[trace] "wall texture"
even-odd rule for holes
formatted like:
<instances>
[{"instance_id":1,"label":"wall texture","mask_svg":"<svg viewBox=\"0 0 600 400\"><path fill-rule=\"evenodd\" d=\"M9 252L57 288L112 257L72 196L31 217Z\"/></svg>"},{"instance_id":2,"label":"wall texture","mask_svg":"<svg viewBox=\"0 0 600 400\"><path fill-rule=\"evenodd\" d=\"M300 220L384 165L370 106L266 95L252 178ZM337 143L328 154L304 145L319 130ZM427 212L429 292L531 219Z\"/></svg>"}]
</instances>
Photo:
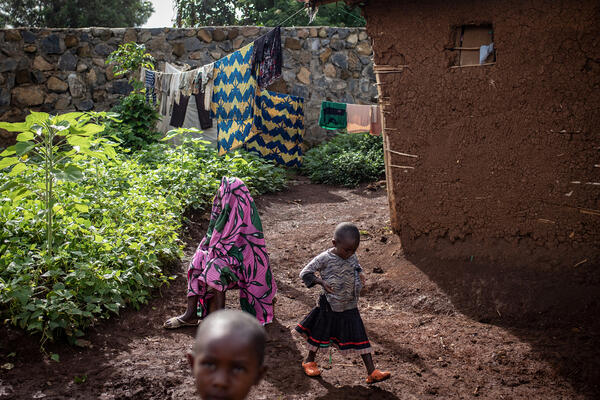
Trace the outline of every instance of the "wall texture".
<instances>
[{"instance_id":1,"label":"wall texture","mask_svg":"<svg viewBox=\"0 0 600 400\"><path fill-rule=\"evenodd\" d=\"M114 105L118 98L131 91L126 79L115 78L111 67L105 64L106 57L120 44L126 42L144 43L149 51L159 62L157 67L161 70L165 61L199 66L212 62L241 47L267 32L270 28L248 26L244 27L207 27L196 29L111 29L99 28L77 29L22 29L0 30L0 121L21 121L29 110L43 110L49 112L61 112L69 110L105 110ZM320 102L325 99L364 104L374 103L377 92L374 83L370 42L364 29L352 28L307 27L282 29L284 60L283 80L275 83L271 88L277 91L301 96L306 99L306 138L309 143L322 140L327 133L317 126Z\"/></svg>"},{"instance_id":2,"label":"wall texture","mask_svg":"<svg viewBox=\"0 0 600 400\"><path fill-rule=\"evenodd\" d=\"M393 227L400 233L405 251L414 253L421 250L455 259L487 260L574 270L600 264L600 4L594 0L553 2L544 0L446 1L372 0L363 9L368 22L367 30L374 43L375 65L407 66L401 74L380 74L381 88L391 150L420 156L416 159L390 153L390 163L416 169L391 168L392 193L391 204ZM451 69L455 58L453 30L465 24L493 24L497 61L495 65Z\"/></svg>"}]
</instances>

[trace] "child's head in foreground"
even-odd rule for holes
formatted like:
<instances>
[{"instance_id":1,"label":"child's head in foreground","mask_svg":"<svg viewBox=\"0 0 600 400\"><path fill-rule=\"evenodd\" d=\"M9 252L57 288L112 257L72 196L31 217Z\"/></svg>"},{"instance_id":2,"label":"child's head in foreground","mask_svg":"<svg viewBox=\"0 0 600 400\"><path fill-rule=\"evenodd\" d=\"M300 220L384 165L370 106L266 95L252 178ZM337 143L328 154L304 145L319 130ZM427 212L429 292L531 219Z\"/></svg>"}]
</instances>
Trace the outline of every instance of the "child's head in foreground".
<instances>
[{"instance_id":1,"label":"child's head in foreground","mask_svg":"<svg viewBox=\"0 0 600 400\"><path fill-rule=\"evenodd\" d=\"M192 353L188 353L188 360L192 368L197 390L202 399L241 400L245 398L252 386L257 385L265 374L264 358L266 334L264 329L257 320L247 313L235 310L221 310L210 314L203 320L198 329Z\"/></svg>"},{"instance_id":2,"label":"child's head in foreground","mask_svg":"<svg viewBox=\"0 0 600 400\"><path fill-rule=\"evenodd\" d=\"M355 253L360 243L360 233L358 229L354 224L346 222L338 224L334 232L333 245L335 249L335 254L346 260Z\"/></svg>"}]
</instances>

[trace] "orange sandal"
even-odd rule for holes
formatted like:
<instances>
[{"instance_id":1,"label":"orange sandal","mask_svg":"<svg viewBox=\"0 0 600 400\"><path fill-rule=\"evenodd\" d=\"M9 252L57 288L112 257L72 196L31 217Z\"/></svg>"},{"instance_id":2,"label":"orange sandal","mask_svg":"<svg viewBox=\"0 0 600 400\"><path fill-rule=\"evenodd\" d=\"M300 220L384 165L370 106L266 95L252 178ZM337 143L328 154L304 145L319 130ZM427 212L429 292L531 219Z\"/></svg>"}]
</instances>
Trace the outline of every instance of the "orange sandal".
<instances>
[{"instance_id":1,"label":"orange sandal","mask_svg":"<svg viewBox=\"0 0 600 400\"><path fill-rule=\"evenodd\" d=\"M306 375L312 377L320 376L321 372L318 368L317 364L318 363L314 362L304 363L303 361L302 366Z\"/></svg>"},{"instance_id":2,"label":"orange sandal","mask_svg":"<svg viewBox=\"0 0 600 400\"><path fill-rule=\"evenodd\" d=\"M367 384L371 384L383 381L391 377L391 373L387 371L381 371L377 369L375 369L366 379Z\"/></svg>"}]
</instances>

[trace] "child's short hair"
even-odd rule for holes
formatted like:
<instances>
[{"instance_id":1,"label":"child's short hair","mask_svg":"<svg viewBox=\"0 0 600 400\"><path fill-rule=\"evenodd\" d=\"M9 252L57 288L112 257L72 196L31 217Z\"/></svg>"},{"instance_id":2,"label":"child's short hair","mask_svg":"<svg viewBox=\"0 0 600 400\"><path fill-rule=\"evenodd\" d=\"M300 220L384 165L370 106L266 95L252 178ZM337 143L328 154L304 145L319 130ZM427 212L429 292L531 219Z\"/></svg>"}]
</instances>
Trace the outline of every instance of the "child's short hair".
<instances>
[{"instance_id":1,"label":"child's short hair","mask_svg":"<svg viewBox=\"0 0 600 400\"><path fill-rule=\"evenodd\" d=\"M352 243L360 243L360 233L358 229L354 224L348 222L344 222L337 225L334 232L334 240L338 241L342 241Z\"/></svg>"},{"instance_id":2,"label":"child's short hair","mask_svg":"<svg viewBox=\"0 0 600 400\"><path fill-rule=\"evenodd\" d=\"M210 332L216 330L220 331L224 334L237 333L247 337L252 345L252 350L255 351L260 365L262 365L264 361L266 338L266 333L264 327L254 318L248 313L237 310L220 310L209 314L202 322L198 328L193 349L195 354L197 352L200 340Z\"/></svg>"}]
</instances>

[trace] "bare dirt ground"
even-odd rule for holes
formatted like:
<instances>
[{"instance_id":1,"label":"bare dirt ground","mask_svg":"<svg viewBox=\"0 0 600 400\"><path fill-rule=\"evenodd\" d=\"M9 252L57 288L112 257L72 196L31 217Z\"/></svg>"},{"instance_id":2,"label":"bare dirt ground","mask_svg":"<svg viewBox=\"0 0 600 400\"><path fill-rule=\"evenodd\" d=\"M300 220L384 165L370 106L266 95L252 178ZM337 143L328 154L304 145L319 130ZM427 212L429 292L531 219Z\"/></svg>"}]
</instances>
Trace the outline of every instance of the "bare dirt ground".
<instances>
[{"instance_id":1,"label":"bare dirt ground","mask_svg":"<svg viewBox=\"0 0 600 400\"><path fill-rule=\"evenodd\" d=\"M522 323L516 328L501 318L481 321L465 315L429 277L405 258L398 238L389 229L386 190L368 191L363 187L355 190L309 184L302 179L292 182L287 192L257 198L271 255L272 268L279 287L275 322L267 327L269 336L267 360L270 369L264 381L252 393L249 399L384 399L463 398L518 399L522 398L559 399L590 399L599 397L598 331L597 315L577 326L538 322L524 329ZM59 364L39 354L37 340L7 327L0 328L0 366L12 362L14 369L0 369L0 399L169 399L194 398L193 381L184 355L191 347L194 328L166 332L161 327L162 321L184 309L185 277L182 269L178 278L139 311L127 310L120 317L101 323L89 332L90 348L76 348L63 344L52 345L47 350L61 355ZM368 278L367 291L360 303L360 310L375 350L374 359L380 368L392 371L392 379L374 386L364 384L365 372L359 357L343 357L333 350L331 367L318 379L306 378L299 365L306 352L303 340L291 332L295 325L315 304L319 291L306 289L298 278L298 272L307 261L330 245L332 230L339 221L354 221L362 231L364 238L357 253ZM188 258L204 232L206 221L200 216L193 216L189 231ZM236 293L228 293L228 307L238 307ZM329 352L319 355L320 366L329 367Z\"/></svg>"}]
</instances>

